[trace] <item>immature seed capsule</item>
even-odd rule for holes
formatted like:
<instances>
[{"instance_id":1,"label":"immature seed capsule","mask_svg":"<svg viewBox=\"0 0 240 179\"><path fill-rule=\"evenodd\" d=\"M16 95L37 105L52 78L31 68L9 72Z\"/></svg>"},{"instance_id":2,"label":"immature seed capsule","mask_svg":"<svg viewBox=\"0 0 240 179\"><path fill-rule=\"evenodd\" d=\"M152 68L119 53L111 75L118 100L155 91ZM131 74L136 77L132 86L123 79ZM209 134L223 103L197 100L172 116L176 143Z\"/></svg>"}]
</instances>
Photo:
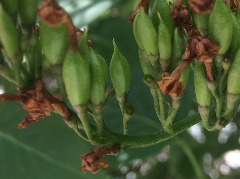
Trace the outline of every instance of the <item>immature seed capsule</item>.
<instances>
[{"instance_id":1,"label":"immature seed capsule","mask_svg":"<svg viewBox=\"0 0 240 179\"><path fill-rule=\"evenodd\" d=\"M140 38L143 48L143 50L145 50L147 54L153 56L157 56L158 54L158 42L157 33L152 22L150 18L144 11L144 9L141 9L139 13L139 18L137 24L138 31Z\"/></svg>"},{"instance_id":2,"label":"immature seed capsule","mask_svg":"<svg viewBox=\"0 0 240 179\"><path fill-rule=\"evenodd\" d=\"M43 51L44 54L51 65L62 64L64 58L68 47L69 35L69 30L66 24L64 24L64 23L58 26L50 26L45 23L46 22L41 21L40 24L40 40Z\"/></svg>"},{"instance_id":3,"label":"immature seed capsule","mask_svg":"<svg viewBox=\"0 0 240 179\"><path fill-rule=\"evenodd\" d=\"M142 51L143 48L142 39L140 30L139 25L139 20L140 14L138 13L135 18L133 24L133 32L136 42L138 46Z\"/></svg>"},{"instance_id":4,"label":"immature seed capsule","mask_svg":"<svg viewBox=\"0 0 240 179\"><path fill-rule=\"evenodd\" d=\"M11 16L14 20L16 15L17 15L18 1L19 0L1 0L1 3L5 10L10 16L10 18Z\"/></svg>"},{"instance_id":5,"label":"immature seed capsule","mask_svg":"<svg viewBox=\"0 0 240 179\"><path fill-rule=\"evenodd\" d=\"M206 71L205 70L203 62L195 61L194 68L194 81L195 91L196 97L198 104L199 105L203 107L210 107L211 101L211 92L208 88L207 83Z\"/></svg>"},{"instance_id":6,"label":"immature seed capsule","mask_svg":"<svg viewBox=\"0 0 240 179\"><path fill-rule=\"evenodd\" d=\"M171 39L171 35L167 27L164 22L160 16L160 22L158 30L158 45L160 57L160 63L163 70L164 71L166 71L170 63L171 56L172 50Z\"/></svg>"},{"instance_id":7,"label":"immature seed capsule","mask_svg":"<svg viewBox=\"0 0 240 179\"><path fill-rule=\"evenodd\" d=\"M21 22L24 25L31 26L35 24L37 16L37 11L38 1L36 0L21 0L19 1L18 2L18 10Z\"/></svg>"},{"instance_id":8,"label":"immature seed capsule","mask_svg":"<svg viewBox=\"0 0 240 179\"><path fill-rule=\"evenodd\" d=\"M209 26L208 28L209 15L203 14L193 13L193 18L195 23L198 30L201 34L203 36L207 36L208 34Z\"/></svg>"},{"instance_id":9,"label":"immature seed capsule","mask_svg":"<svg viewBox=\"0 0 240 179\"><path fill-rule=\"evenodd\" d=\"M107 75L108 71L107 70L107 66L106 62L104 58L98 55L91 49L90 52L90 63L91 81L91 91L90 100L92 104L97 105L104 103L105 99L106 86L107 80Z\"/></svg>"},{"instance_id":10,"label":"immature seed capsule","mask_svg":"<svg viewBox=\"0 0 240 179\"><path fill-rule=\"evenodd\" d=\"M235 55L240 46L240 25L237 19L234 15L235 14L232 14L233 28L233 33L231 42L230 47L228 51L228 53L233 59Z\"/></svg>"},{"instance_id":11,"label":"immature seed capsule","mask_svg":"<svg viewBox=\"0 0 240 179\"><path fill-rule=\"evenodd\" d=\"M206 73L204 66L204 65L202 62L196 61L194 65L194 79L195 93L198 105L198 110L200 114L204 125L207 129L209 125L208 122L208 121L210 113L211 97L211 92L208 88L206 80L207 80Z\"/></svg>"},{"instance_id":12,"label":"immature seed capsule","mask_svg":"<svg viewBox=\"0 0 240 179\"><path fill-rule=\"evenodd\" d=\"M117 46L114 40L113 42L114 50L110 65L110 74L114 89L117 97L121 97L128 93L130 84L130 68L127 59L122 55Z\"/></svg>"},{"instance_id":13,"label":"immature seed capsule","mask_svg":"<svg viewBox=\"0 0 240 179\"><path fill-rule=\"evenodd\" d=\"M240 95L240 72L239 74L240 70L240 49L239 49L236 54L233 61L229 71L227 82L227 91L229 94L236 95Z\"/></svg>"},{"instance_id":14,"label":"immature seed capsule","mask_svg":"<svg viewBox=\"0 0 240 179\"><path fill-rule=\"evenodd\" d=\"M166 2L168 1L162 0L157 0L156 3L157 3L156 7L158 12L159 12L162 19L167 27L170 34L173 35L174 30L175 26L175 23L171 15L171 9L168 3Z\"/></svg>"},{"instance_id":15,"label":"immature seed capsule","mask_svg":"<svg viewBox=\"0 0 240 179\"><path fill-rule=\"evenodd\" d=\"M154 70L152 66L151 67L151 63L150 65L145 58L146 54L145 54L146 52L139 49L139 58L140 62L144 75L149 75L154 76Z\"/></svg>"},{"instance_id":16,"label":"immature seed capsule","mask_svg":"<svg viewBox=\"0 0 240 179\"><path fill-rule=\"evenodd\" d=\"M91 58L89 57L90 53L90 49L88 43L88 32L85 30L80 38L79 42L78 43L78 47L82 56L86 59Z\"/></svg>"},{"instance_id":17,"label":"immature seed capsule","mask_svg":"<svg viewBox=\"0 0 240 179\"><path fill-rule=\"evenodd\" d=\"M3 8L2 4L0 2L0 40L3 46L7 56L8 56L10 60L14 60L14 58L19 52L19 37L18 32L12 20L8 14L7 14Z\"/></svg>"},{"instance_id":18,"label":"immature seed capsule","mask_svg":"<svg viewBox=\"0 0 240 179\"><path fill-rule=\"evenodd\" d=\"M209 17L209 34L210 38L216 42L220 47L219 53L221 54L225 54L229 48L231 42L233 31L233 24L231 14L232 13L228 6L221 0L216 0L212 11Z\"/></svg>"},{"instance_id":19,"label":"immature seed capsule","mask_svg":"<svg viewBox=\"0 0 240 179\"><path fill-rule=\"evenodd\" d=\"M78 51L68 50L65 57L63 65L63 78L67 94L70 101L73 106L78 105L83 105L87 104L90 96L91 84L91 79L89 66L87 60L82 57Z\"/></svg>"}]
</instances>

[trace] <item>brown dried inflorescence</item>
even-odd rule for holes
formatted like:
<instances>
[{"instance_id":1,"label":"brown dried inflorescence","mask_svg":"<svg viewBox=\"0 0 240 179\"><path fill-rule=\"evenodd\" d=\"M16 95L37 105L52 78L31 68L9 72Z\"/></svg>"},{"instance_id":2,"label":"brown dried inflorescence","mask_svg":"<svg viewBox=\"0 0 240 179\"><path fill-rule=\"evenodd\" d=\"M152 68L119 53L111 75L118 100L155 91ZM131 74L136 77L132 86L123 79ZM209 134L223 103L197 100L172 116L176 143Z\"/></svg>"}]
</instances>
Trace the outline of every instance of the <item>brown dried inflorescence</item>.
<instances>
[{"instance_id":1,"label":"brown dried inflorescence","mask_svg":"<svg viewBox=\"0 0 240 179\"><path fill-rule=\"evenodd\" d=\"M149 9L149 4L150 0L139 0L139 1L132 16L127 20L132 23L133 23L135 18L137 14L141 8L144 8L147 13Z\"/></svg>"},{"instance_id":2,"label":"brown dried inflorescence","mask_svg":"<svg viewBox=\"0 0 240 179\"><path fill-rule=\"evenodd\" d=\"M201 14L208 14L212 11L213 7L213 0L188 0L188 2L190 6L191 9L195 12Z\"/></svg>"},{"instance_id":3,"label":"brown dried inflorescence","mask_svg":"<svg viewBox=\"0 0 240 179\"><path fill-rule=\"evenodd\" d=\"M185 87L181 81L179 80L181 76L185 69L189 66L193 59L204 62L207 74L208 81L214 81L214 77L212 73L212 68L211 68L213 56L219 51L219 46L215 43L209 39L202 37L200 33L193 24L190 13L188 9L182 5L182 0L177 0L172 10L172 15L178 26L180 30L184 28L188 31L189 38L186 49L182 57L182 63L169 75L163 75L163 79L158 82L159 87L164 94L168 94L174 97L178 97L182 95ZM193 1L196 2L198 1Z\"/></svg>"},{"instance_id":4,"label":"brown dried inflorescence","mask_svg":"<svg viewBox=\"0 0 240 179\"><path fill-rule=\"evenodd\" d=\"M109 166L107 162L108 161L100 160L102 156L109 155L113 155L119 153L120 149L120 146L118 145L114 145L110 147L97 147L92 149L91 148L89 153L81 155L80 158L82 161L82 169L85 174L86 171L90 171L93 174L97 173L99 169L100 165L101 166L104 168L110 167Z\"/></svg>"},{"instance_id":5,"label":"brown dried inflorescence","mask_svg":"<svg viewBox=\"0 0 240 179\"><path fill-rule=\"evenodd\" d=\"M52 112L57 112L61 113L63 117L67 120L71 120L71 116L67 108L64 103L63 103L56 98L51 95L47 92L46 92L44 88L44 84L39 80L35 82L34 86L26 90L21 90L18 95L8 94L4 94L0 95L0 101L18 101L22 103L25 110L28 111L28 114L24 119L18 126L20 128L26 128L28 124L33 123L31 122L36 122L45 117L50 116L51 111Z\"/></svg>"}]
</instances>

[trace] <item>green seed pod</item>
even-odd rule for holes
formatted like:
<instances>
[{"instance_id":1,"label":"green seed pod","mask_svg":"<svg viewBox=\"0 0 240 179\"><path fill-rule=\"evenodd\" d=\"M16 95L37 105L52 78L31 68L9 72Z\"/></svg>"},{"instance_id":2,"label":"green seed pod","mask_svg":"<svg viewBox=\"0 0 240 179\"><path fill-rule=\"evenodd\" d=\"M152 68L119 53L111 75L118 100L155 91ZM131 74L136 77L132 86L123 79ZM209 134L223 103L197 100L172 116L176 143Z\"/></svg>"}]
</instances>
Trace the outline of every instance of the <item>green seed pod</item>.
<instances>
[{"instance_id":1,"label":"green seed pod","mask_svg":"<svg viewBox=\"0 0 240 179\"><path fill-rule=\"evenodd\" d=\"M193 18L197 28L201 34L203 36L207 36L208 34L209 26L208 28L209 15L203 14L193 13Z\"/></svg>"},{"instance_id":2,"label":"green seed pod","mask_svg":"<svg viewBox=\"0 0 240 179\"><path fill-rule=\"evenodd\" d=\"M231 42L230 47L228 51L228 53L233 59L240 46L240 38L239 40L240 34L240 25L238 21L234 15L235 14L232 14L233 28L233 33Z\"/></svg>"},{"instance_id":3,"label":"green seed pod","mask_svg":"<svg viewBox=\"0 0 240 179\"><path fill-rule=\"evenodd\" d=\"M114 40L113 42L114 50L110 65L110 75L113 85L113 87L115 91L117 97L121 97L128 93L130 84L130 68L127 59L123 56L119 50Z\"/></svg>"},{"instance_id":4,"label":"green seed pod","mask_svg":"<svg viewBox=\"0 0 240 179\"><path fill-rule=\"evenodd\" d=\"M181 61L182 54L183 54L186 47L186 39L184 38L184 34L177 30L179 29L175 28L174 33L172 47L172 59L170 67L171 68L170 71L171 71L176 68L176 67Z\"/></svg>"},{"instance_id":5,"label":"green seed pod","mask_svg":"<svg viewBox=\"0 0 240 179\"><path fill-rule=\"evenodd\" d=\"M63 65L63 78L67 94L70 101L73 106L78 105L86 105L88 102L90 96L91 84L91 80L90 71L88 63L88 61L82 57L78 51L76 51L68 50L65 57Z\"/></svg>"},{"instance_id":6,"label":"green seed pod","mask_svg":"<svg viewBox=\"0 0 240 179\"><path fill-rule=\"evenodd\" d=\"M227 91L229 94L236 95L240 95L240 72L239 74L240 70L240 49L239 49L236 54L233 61L229 71L227 82Z\"/></svg>"},{"instance_id":7,"label":"green seed pod","mask_svg":"<svg viewBox=\"0 0 240 179\"><path fill-rule=\"evenodd\" d=\"M194 81L195 91L196 97L198 104L199 105L203 107L210 107L211 101L211 92L208 88L207 84L206 80L207 81L206 73L204 65L202 62L196 61L194 65Z\"/></svg>"},{"instance_id":8,"label":"green seed pod","mask_svg":"<svg viewBox=\"0 0 240 179\"><path fill-rule=\"evenodd\" d=\"M133 32L136 42L138 46L142 51L143 48L142 39L139 26L139 21L140 13L138 13L135 18L133 24Z\"/></svg>"},{"instance_id":9,"label":"green seed pod","mask_svg":"<svg viewBox=\"0 0 240 179\"><path fill-rule=\"evenodd\" d=\"M182 82L185 87L186 87L189 77L190 70L190 66L188 66L184 71L181 76L179 80L180 81Z\"/></svg>"},{"instance_id":10,"label":"green seed pod","mask_svg":"<svg viewBox=\"0 0 240 179\"><path fill-rule=\"evenodd\" d=\"M92 104L97 105L104 103L105 99L106 86L107 80L107 65L105 59L101 57L99 59L99 57L91 48L90 53L90 63L91 81L91 91L90 100Z\"/></svg>"},{"instance_id":11,"label":"green seed pod","mask_svg":"<svg viewBox=\"0 0 240 179\"><path fill-rule=\"evenodd\" d=\"M172 35L174 31L175 25L175 23L172 17L171 13L171 9L169 5L166 0L157 0L156 3L157 3L156 8L157 8L157 12L159 12L162 19L167 27L170 34Z\"/></svg>"},{"instance_id":12,"label":"green seed pod","mask_svg":"<svg viewBox=\"0 0 240 179\"><path fill-rule=\"evenodd\" d=\"M17 60L14 58L19 52L19 37L18 32L12 20L8 14L7 14L3 8L1 2L0 5L0 40L5 50L6 54L10 60Z\"/></svg>"},{"instance_id":13,"label":"green seed pod","mask_svg":"<svg viewBox=\"0 0 240 179\"><path fill-rule=\"evenodd\" d=\"M18 4L18 0L1 0L1 3L6 12L8 13L13 20L15 20L17 13Z\"/></svg>"},{"instance_id":14,"label":"green seed pod","mask_svg":"<svg viewBox=\"0 0 240 179\"><path fill-rule=\"evenodd\" d=\"M198 110L202 119L203 124L205 128L210 129L209 124L210 109L211 101L211 92L208 88L206 81L207 80L205 68L203 63L198 61L196 61L194 65L194 80L195 92L198 105Z\"/></svg>"},{"instance_id":15,"label":"green seed pod","mask_svg":"<svg viewBox=\"0 0 240 179\"><path fill-rule=\"evenodd\" d=\"M216 42L220 47L219 53L221 54L225 54L229 48L231 42L233 31L233 24L231 14L232 13L228 6L221 0L216 0L212 11L209 17L209 34L210 38Z\"/></svg>"},{"instance_id":16,"label":"green seed pod","mask_svg":"<svg viewBox=\"0 0 240 179\"><path fill-rule=\"evenodd\" d=\"M153 68L145 58L146 54L145 53L147 52L139 50L139 58L140 62L144 75L149 75L154 76L154 72Z\"/></svg>"},{"instance_id":17,"label":"green seed pod","mask_svg":"<svg viewBox=\"0 0 240 179\"><path fill-rule=\"evenodd\" d=\"M82 56L86 59L91 58L89 57L90 55L90 49L88 45L88 32L86 31L84 31L83 34L80 39L78 43L78 47Z\"/></svg>"},{"instance_id":18,"label":"green seed pod","mask_svg":"<svg viewBox=\"0 0 240 179\"><path fill-rule=\"evenodd\" d=\"M69 36L69 32L68 28L66 24L62 24L58 26L50 26L45 23L46 22L41 21L40 24L40 41L42 46L43 52L47 59L51 65L62 64L64 58L68 47Z\"/></svg>"},{"instance_id":19,"label":"green seed pod","mask_svg":"<svg viewBox=\"0 0 240 179\"><path fill-rule=\"evenodd\" d=\"M157 33L151 20L149 16L145 13L143 9L139 11L139 18L137 26L139 34L141 37L140 39L142 39L141 42L143 47L143 51L144 49L148 55L154 56L158 56L158 42ZM143 40L144 38L144 42Z\"/></svg>"},{"instance_id":20,"label":"green seed pod","mask_svg":"<svg viewBox=\"0 0 240 179\"><path fill-rule=\"evenodd\" d=\"M18 10L21 22L24 25L31 26L35 24L37 17L37 11L38 1L36 0L20 0L18 6Z\"/></svg>"},{"instance_id":21,"label":"green seed pod","mask_svg":"<svg viewBox=\"0 0 240 179\"><path fill-rule=\"evenodd\" d=\"M163 70L164 71L166 71L170 63L171 55L172 51L171 38L171 34L168 29L164 22L160 16L160 22L158 30L158 45L160 57L160 63Z\"/></svg>"}]
</instances>

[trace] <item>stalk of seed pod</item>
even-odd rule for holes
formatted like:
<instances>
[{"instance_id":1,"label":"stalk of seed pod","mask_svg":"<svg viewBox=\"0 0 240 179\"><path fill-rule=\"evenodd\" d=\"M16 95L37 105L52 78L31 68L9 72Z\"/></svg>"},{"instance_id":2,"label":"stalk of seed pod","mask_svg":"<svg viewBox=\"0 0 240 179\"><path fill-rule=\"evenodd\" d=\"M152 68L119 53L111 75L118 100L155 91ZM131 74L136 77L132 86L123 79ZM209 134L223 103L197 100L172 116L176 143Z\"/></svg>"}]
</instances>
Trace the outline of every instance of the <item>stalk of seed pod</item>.
<instances>
[{"instance_id":1,"label":"stalk of seed pod","mask_svg":"<svg viewBox=\"0 0 240 179\"><path fill-rule=\"evenodd\" d=\"M63 69L62 75L63 73L63 78L68 98L73 107L76 111L83 125L85 131L90 141L91 139L92 141L92 134L91 127L87 119L87 107L90 96L91 86L91 78L90 71L88 63L88 61L81 56L78 50L70 49L69 49L66 54L63 64Z\"/></svg>"},{"instance_id":2,"label":"stalk of seed pod","mask_svg":"<svg viewBox=\"0 0 240 179\"><path fill-rule=\"evenodd\" d=\"M57 26L51 26L42 21L40 23L40 40L43 51L43 55L44 54L51 65L57 65L62 64L64 58L68 47L69 35L69 30L66 24L64 23L61 24Z\"/></svg>"},{"instance_id":3,"label":"stalk of seed pod","mask_svg":"<svg viewBox=\"0 0 240 179\"><path fill-rule=\"evenodd\" d=\"M231 14L232 13L229 7L221 0L216 0L212 11L209 17L209 34L210 38L216 42L220 47L219 54L225 54L229 48L230 46L231 41L233 32L233 24Z\"/></svg>"},{"instance_id":4,"label":"stalk of seed pod","mask_svg":"<svg viewBox=\"0 0 240 179\"><path fill-rule=\"evenodd\" d=\"M158 29L158 45L160 57L160 62L162 70L162 71L166 71L170 63L171 56L172 50L172 43L171 32L170 34L169 30L160 16L160 23Z\"/></svg>"},{"instance_id":5,"label":"stalk of seed pod","mask_svg":"<svg viewBox=\"0 0 240 179\"><path fill-rule=\"evenodd\" d=\"M11 61L13 63L20 63L16 57L19 53L19 37L18 32L12 20L8 14L7 14L3 8L2 4L0 4L0 40L3 46L7 56Z\"/></svg>"},{"instance_id":6,"label":"stalk of seed pod","mask_svg":"<svg viewBox=\"0 0 240 179\"><path fill-rule=\"evenodd\" d=\"M7 12L14 22L18 21L17 20L17 12L18 4L18 0L1 0L1 3L6 12Z\"/></svg>"},{"instance_id":7,"label":"stalk of seed pod","mask_svg":"<svg viewBox=\"0 0 240 179\"><path fill-rule=\"evenodd\" d=\"M198 104L198 110L201 116L203 124L206 129L210 129L209 123L210 109L211 103L211 99L212 97L211 92L208 88L207 83L206 71L205 70L204 65L202 62L196 61L194 65L194 83L196 99Z\"/></svg>"},{"instance_id":8,"label":"stalk of seed pod","mask_svg":"<svg viewBox=\"0 0 240 179\"><path fill-rule=\"evenodd\" d=\"M196 26L198 30L201 34L203 36L207 36L208 34L209 26L208 28L209 15L205 14L200 14L193 12L193 18Z\"/></svg>"},{"instance_id":9,"label":"stalk of seed pod","mask_svg":"<svg viewBox=\"0 0 240 179\"><path fill-rule=\"evenodd\" d=\"M36 0L22 0L18 1L18 11L21 22L22 25L27 26L33 26L35 24L37 17L37 11L38 1Z\"/></svg>"},{"instance_id":10,"label":"stalk of seed pod","mask_svg":"<svg viewBox=\"0 0 240 179\"><path fill-rule=\"evenodd\" d=\"M239 40L240 34L240 26L239 22L235 16L233 15L235 14L230 14L232 15L233 27L233 32L232 39L230 44L230 48L229 48L228 53L233 59L240 46L240 38Z\"/></svg>"}]
</instances>

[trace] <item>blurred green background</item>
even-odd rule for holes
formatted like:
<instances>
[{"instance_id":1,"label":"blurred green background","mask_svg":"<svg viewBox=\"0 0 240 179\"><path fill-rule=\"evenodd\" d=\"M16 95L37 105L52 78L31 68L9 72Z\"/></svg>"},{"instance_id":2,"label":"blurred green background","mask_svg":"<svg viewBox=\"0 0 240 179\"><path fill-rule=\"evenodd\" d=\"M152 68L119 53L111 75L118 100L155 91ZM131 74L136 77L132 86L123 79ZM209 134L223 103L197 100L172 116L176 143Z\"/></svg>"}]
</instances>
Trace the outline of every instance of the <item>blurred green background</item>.
<instances>
[{"instance_id":1,"label":"blurred green background","mask_svg":"<svg viewBox=\"0 0 240 179\"><path fill-rule=\"evenodd\" d=\"M194 168L202 172L205 178L220 179L234 179L240 178L240 115L235 117L235 121L219 132L213 132L209 133L201 128L200 124L194 126L189 130L170 140L150 147L134 149L124 151L117 156L109 156L104 158L110 162L110 168L103 170L95 175L82 173L81 168L80 154L86 153L91 146L78 137L72 130L67 127L62 119L56 114L37 123L30 125L26 130L18 130L17 124L22 121L26 113L22 108L20 104L12 102L0 102L0 179L86 179L90 178L107 179L188 179L198 178L195 172ZM83 0L79 1L75 0L61 0L60 3L71 15L77 27L87 27L89 30L89 37L93 44L93 48L100 54L105 57L109 65L113 50L112 43L112 39L114 38L122 52L129 61L131 68L131 73L132 77L129 98L129 104L133 105L135 109L135 114L129 125L129 132L134 135L145 134L160 130L161 126L155 115L153 107L153 103L148 89L142 80L143 76L138 61L137 46L134 40L132 30L132 26L127 20L134 8L137 0ZM105 109L105 114L104 118L111 129L116 132L122 132L122 123L118 106L115 100L111 99L108 103ZM190 79L180 111L178 112L177 119L182 119L196 110L195 98L192 84L192 79ZM12 93L16 92L14 87L2 79L0 79L1 91ZM190 161L193 156L197 162L196 166Z\"/></svg>"}]
</instances>

